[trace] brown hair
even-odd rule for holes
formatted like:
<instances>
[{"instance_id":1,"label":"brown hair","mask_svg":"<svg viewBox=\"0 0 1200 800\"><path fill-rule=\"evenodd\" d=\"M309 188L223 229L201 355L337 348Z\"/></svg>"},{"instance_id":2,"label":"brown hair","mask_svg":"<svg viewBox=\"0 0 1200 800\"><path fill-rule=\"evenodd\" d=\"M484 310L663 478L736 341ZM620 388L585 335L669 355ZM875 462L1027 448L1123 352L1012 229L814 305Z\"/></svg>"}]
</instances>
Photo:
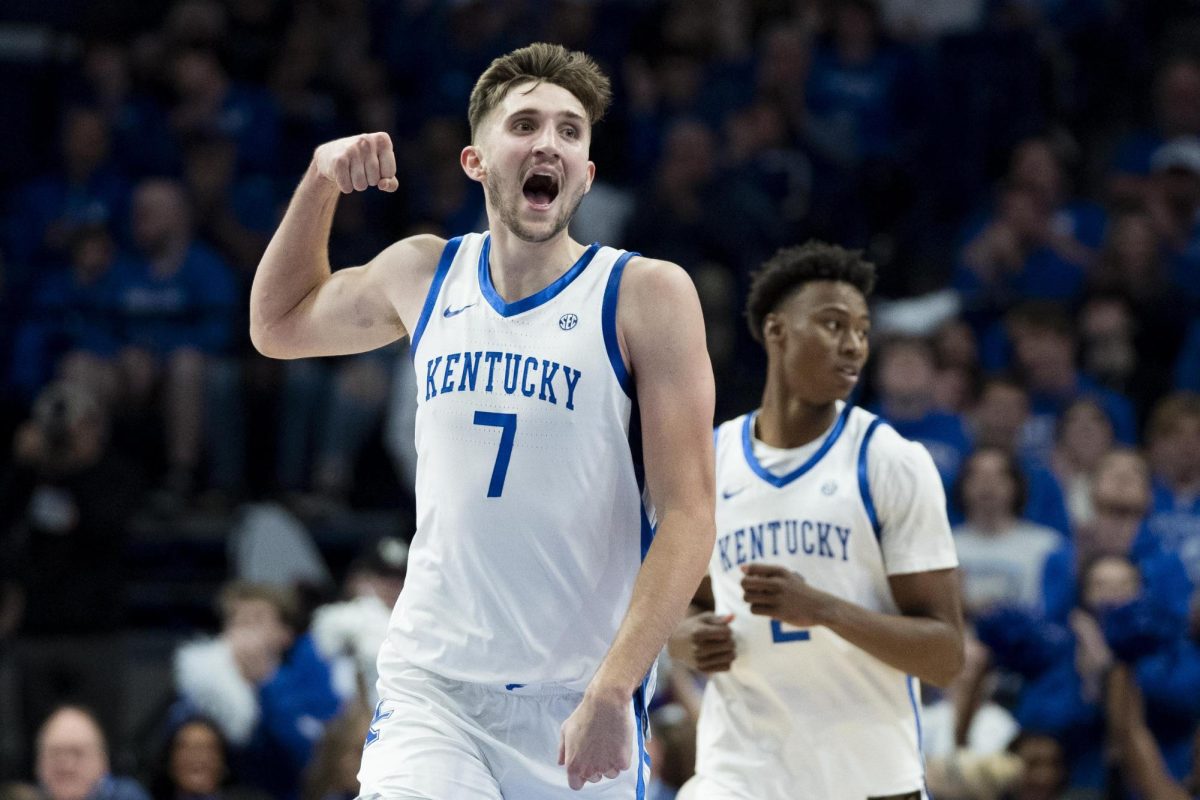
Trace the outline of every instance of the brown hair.
<instances>
[{"instance_id":1,"label":"brown hair","mask_svg":"<svg viewBox=\"0 0 1200 800\"><path fill-rule=\"evenodd\" d=\"M494 59L477 81L470 95L468 112L472 141L475 141L483 120L502 100L514 85L528 81L548 82L568 90L579 100L593 125L600 120L611 103L612 95L610 81L591 57L579 51L570 51L560 45L541 43L535 43Z\"/></svg>"},{"instance_id":2,"label":"brown hair","mask_svg":"<svg viewBox=\"0 0 1200 800\"><path fill-rule=\"evenodd\" d=\"M221 588L216 602L217 610L222 623L228 622L236 605L243 601L264 601L275 607L282 622L294 631L300 631L303 627L303 614L299 600L295 592L289 588L262 583L255 583L244 581L232 581Z\"/></svg>"},{"instance_id":3,"label":"brown hair","mask_svg":"<svg viewBox=\"0 0 1200 800\"><path fill-rule=\"evenodd\" d=\"M1146 431L1146 441L1151 444L1159 439L1171 435L1178 424L1188 418L1200 418L1200 394L1189 391L1177 391L1161 399L1155 406L1151 414Z\"/></svg>"}]
</instances>

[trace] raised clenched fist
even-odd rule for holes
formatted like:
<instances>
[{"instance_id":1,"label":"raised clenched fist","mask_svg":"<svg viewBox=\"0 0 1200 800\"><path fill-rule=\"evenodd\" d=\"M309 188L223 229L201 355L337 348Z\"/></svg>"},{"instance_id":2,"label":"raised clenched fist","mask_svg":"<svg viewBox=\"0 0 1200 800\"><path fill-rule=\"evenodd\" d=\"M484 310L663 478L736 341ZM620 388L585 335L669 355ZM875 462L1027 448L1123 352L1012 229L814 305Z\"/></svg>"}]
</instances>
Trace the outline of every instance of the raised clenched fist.
<instances>
[{"instance_id":1,"label":"raised clenched fist","mask_svg":"<svg viewBox=\"0 0 1200 800\"><path fill-rule=\"evenodd\" d=\"M385 192L394 192L399 185L396 175L396 162L391 139L387 133L377 132L348 137L321 144L314 153L314 161L318 174L336 185L342 193L362 191L374 186Z\"/></svg>"}]
</instances>

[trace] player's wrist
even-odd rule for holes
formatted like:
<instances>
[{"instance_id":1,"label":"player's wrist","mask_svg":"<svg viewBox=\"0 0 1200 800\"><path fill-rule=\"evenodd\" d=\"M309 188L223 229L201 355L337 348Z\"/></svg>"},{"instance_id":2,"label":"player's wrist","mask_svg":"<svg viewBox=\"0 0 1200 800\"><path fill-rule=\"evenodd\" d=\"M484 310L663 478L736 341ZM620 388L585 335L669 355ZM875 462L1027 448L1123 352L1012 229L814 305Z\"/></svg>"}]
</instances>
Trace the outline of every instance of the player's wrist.
<instances>
[{"instance_id":1,"label":"player's wrist","mask_svg":"<svg viewBox=\"0 0 1200 800\"><path fill-rule=\"evenodd\" d=\"M602 675L598 673L589 684L585 690L585 699L590 699L604 703L615 704L623 704L629 702L637 686L608 676Z\"/></svg>"}]
</instances>

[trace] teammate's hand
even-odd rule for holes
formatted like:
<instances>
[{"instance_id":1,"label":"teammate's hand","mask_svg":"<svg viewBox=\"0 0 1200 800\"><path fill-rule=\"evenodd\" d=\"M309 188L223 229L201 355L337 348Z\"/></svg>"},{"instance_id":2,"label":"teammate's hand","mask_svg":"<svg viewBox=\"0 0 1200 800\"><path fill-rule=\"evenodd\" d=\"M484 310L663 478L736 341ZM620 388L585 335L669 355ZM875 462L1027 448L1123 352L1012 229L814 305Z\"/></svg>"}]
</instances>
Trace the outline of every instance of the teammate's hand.
<instances>
[{"instance_id":1,"label":"teammate's hand","mask_svg":"<svg viewBox=\"0 0 1200 800\"><path fill-rule=\"evenodd\" d=\"M668 641L668 653L673 660L706 674L727 671L736 656L736 646L730 626L734 614L718 615L709 611L685 619L678 625Z\"/></svg>"},{"instance_id":2,"label":"teammate's hand","mask_svg":"<svg viewBox=\"0 0 1200 800\"><path fill-rule=\"evenodd\" d=\"M753 614L771 617L798 627L811 627L822 624L823 612L829 605L837 600L834 596L809 586L802 576L781 566L755 563L741 566L744 576L742 580L743 596Z\"/></svg>"},{"instance_id":3,"label":"teammate's hand","mask_svg":"<svg viewBox=\"0 0 1200 800\"><path fill-rule=\"evenodd\" d=\"M603 778L615 778L630 766L634 718L632 697L624 697L588 692L576 709L561 726L558 764L566 766L569 787L574 790L581 789L586 782L597 783Z\"/></svg>"},{"instance_id":4,"label":"teammate's hand","mask_svg":"<svg viewBox=\"0 0 1200 800\"><path fill-rule=\"evenodd\" d=\"M399 185L396 175L396 162L391 139L385 131L342 138L320 145L314 152L314 162L319 175L333 183L344 193L365 190L369 187L378 187L381 191L394 192Z\"/></svg>"}]
</instances>

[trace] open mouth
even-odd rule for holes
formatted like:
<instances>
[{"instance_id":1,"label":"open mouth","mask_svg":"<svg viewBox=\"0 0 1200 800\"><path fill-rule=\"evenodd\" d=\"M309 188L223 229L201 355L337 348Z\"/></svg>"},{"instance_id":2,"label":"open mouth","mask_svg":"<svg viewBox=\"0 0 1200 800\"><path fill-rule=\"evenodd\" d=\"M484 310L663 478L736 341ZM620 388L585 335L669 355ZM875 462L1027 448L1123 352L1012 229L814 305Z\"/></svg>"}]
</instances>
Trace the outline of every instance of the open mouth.
<instances>
[{"instance_id":1,"label":"open mouth","mask_svg":"<svg viewBox=\"0 0 1200 800\"><path fill-rule=\"evenodd\" d=\"M542 209L548 208L556 198L559 192L558 179L552 175L536 173L528 176L522 187L523 193L526 198L535 208Z\"/></svg>"},{"instance_id":2,"label":"open mouth","mask_svg":"<svg viewBox=\"0 0 1200 800\"><path fill-rule=\"evenodd\" d=\"M849 365L842 365L837 368L837 372L849 380L854 381L858 379L860 371L859 368Z\"/></svg>"}]
</instances>

